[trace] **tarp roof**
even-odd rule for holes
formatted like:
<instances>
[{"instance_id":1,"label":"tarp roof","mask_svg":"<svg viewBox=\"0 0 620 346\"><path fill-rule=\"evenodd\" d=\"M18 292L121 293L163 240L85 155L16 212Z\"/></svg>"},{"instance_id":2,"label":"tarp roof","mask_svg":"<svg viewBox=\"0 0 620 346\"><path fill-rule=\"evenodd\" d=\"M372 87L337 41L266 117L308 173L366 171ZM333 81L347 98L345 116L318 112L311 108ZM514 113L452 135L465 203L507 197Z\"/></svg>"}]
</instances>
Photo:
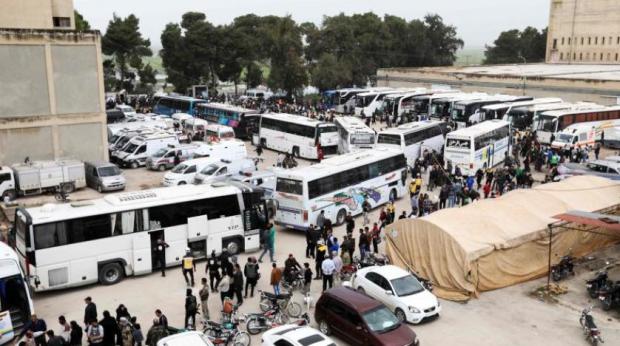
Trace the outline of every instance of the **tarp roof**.
<instances>
[{"instance_id":1,"label":"tarp roof","mask_svg":"<svg viewBox=\"0 0 620 346\"><path fill-rule=\"evenodd\" d=\"M620 216L605 214L588 212L578 211L569 211L562 214L556 215L552 218L564 221L597 227L617 232L620 237Z\"/></svg>"}]
</instances>

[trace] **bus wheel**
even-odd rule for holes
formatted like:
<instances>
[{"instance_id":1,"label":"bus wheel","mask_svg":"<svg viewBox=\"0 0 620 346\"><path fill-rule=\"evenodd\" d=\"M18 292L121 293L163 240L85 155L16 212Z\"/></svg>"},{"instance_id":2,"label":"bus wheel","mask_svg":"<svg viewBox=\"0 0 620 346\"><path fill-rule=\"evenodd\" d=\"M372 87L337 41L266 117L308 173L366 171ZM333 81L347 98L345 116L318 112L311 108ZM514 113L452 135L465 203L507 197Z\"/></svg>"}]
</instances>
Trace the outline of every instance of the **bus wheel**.
<instances>
[{"instance_id":1,"label":"bus wheel","mask_svg":"<svg viewBox=\"0 0 620 346\"><path fill-rule=\"evenodd\" d=\"M232 255L237 254L240 252L241 247L239 241L236 239L232 239L226 246L228 253Z\"/></svg>"},{"instance_id":2,"label":"bus wheel","mask_svg":"<svg viewBox=\"0 0 620 346\"><path fill-rule=\"evenodd\" d=\"M342 209L338 211L336 221L336 225L342 225L345 221L346 216L346 212L345 209Z\"/></svg>"},{"instance_id":3,"label":"bus wheel","mask_svg":"<svg viewBox=\"0 0 620 346\"><path fill-rule=\"evenodd\" d=\"M120 264L116 263L108 263L101 267L99 274L99 282L104 285L111 285L121 281L124 275L123 269Z\"/></svg>"},{"instance_id":4,"label":"bus wheel","mask_svg":"<svg viewBox=\"0 0 620 346\"><path fill-rule=\"evenodd\" d=\"M391 201L395 201L397 197L397 193L395 189L392 189L390 192L390 193L389 197Z\"/></svg>"}]
</instances>

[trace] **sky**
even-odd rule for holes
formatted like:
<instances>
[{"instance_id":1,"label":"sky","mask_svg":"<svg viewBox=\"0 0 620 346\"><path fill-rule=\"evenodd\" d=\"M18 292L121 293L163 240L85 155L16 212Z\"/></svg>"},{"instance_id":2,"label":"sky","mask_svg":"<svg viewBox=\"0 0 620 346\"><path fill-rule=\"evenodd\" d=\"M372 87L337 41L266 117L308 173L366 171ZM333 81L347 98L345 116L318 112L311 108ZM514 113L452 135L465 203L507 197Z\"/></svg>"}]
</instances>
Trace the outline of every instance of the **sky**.
<instances>
[{"instance_id":1,"label":"sky","mask_svg":"<svg viewBox=\"0 0 620 346\"><path fill-rule=\"evenodd\" d=\"M161 47L159 37L166 24L171 22L179 23L183 13L190 11L204 12L211 23L217 25L230 23L235 17L250 13L258 15L290 15L299 23L308 21L320 25L324 16L336 15L342 12L346 14L373 12L380 16L387 14L403 17L409 20L422 17L428 13L436 13L443 17L444 22L456 26L458 34L465 42L465 48L482 48L486 44L491 44L501 31L532 26L541 29L547 26L549 14L549 0L430 0L274 0L141 0L74 0L74 6L90 23L93 28L104 32L108 22L114 13L122 17L134 13L139 19L142 34L151 39L152 47L156 49Z\"/></svg>"}]
</instances>

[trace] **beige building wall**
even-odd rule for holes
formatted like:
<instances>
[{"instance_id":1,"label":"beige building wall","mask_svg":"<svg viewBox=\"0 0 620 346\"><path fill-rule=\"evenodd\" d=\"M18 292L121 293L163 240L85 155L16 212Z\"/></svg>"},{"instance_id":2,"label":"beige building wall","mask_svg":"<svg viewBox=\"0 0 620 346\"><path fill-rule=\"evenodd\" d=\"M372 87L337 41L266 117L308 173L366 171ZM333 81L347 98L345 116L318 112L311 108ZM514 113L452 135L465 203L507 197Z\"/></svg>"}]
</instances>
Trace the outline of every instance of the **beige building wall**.
<instances>
[{"instance_id":1,"label":"beige building wall","mask_svg":"<svg viewBox=\"0 0 620 346\"><path fill-rule=\"evenodd\" d=\"M10 164L23 161L27 155L31 160L73 158L84 160L107 160L107 138L100 36L99 32L47 31L29 31L0 29L0 164Z\"/></svg>"},{"instance_id":2,"label":"beige building wall","mask_svg":"<svg viewBox=\"0 0 620 346\"><path fill-rule=\"evenodd\" d=\"M590 64L620 64L620 0L550 0L551 5L546 56L547 63Z\"/></svg>"},{"instance_id":3,"label":"beige building wall","mask_svg":"<svg viewBox=\"0 0 620 346\"><path fill-rule=\"evenodd\" d=\"M27 29L75 29L73 10L73 0L0 0L0 28ZM54 17L58 18L55 22Z\"/></svg>"}]
</instances>

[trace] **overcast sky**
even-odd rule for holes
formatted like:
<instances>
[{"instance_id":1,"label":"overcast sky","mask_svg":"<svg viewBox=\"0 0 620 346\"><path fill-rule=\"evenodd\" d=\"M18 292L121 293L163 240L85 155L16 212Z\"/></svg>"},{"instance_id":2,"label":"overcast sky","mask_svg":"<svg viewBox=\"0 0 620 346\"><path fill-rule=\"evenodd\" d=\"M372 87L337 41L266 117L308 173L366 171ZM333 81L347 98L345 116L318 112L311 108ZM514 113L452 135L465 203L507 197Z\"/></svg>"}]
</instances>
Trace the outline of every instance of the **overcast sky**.
<instances>
[{"instance_id":1,"label":"overcast sky","mask_svg":"<svg viewBox=\"0 0 620 346\"><path fill-rule=\"evenodd\" d=\"M289 14L298 22L310 21L320 25L324 15L335 15L341 12L348 14L362 13L370 11L382 16L387 13L408 19L421 18L428 13L436 13L442 16L445 22L456 26L458 34L465 42L466 48L477 48L491 43L501 31L513 28L523 28L529 25L539 28L547 27L549 12L549 0L543 0L396 0L172 0L74 0L74 6L90 23L92 27L104 32L113 13L123 17L132 13L139 17L142 34L150 38L154 48L160 48L159 38L165 25L170 22L179 23L183 13L190 11L198 11L206 13L207 19L215 25L230 23L235 17L249 13L260 15L284 15Z\"/></svg>"}]
</instances>

